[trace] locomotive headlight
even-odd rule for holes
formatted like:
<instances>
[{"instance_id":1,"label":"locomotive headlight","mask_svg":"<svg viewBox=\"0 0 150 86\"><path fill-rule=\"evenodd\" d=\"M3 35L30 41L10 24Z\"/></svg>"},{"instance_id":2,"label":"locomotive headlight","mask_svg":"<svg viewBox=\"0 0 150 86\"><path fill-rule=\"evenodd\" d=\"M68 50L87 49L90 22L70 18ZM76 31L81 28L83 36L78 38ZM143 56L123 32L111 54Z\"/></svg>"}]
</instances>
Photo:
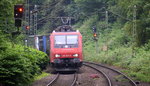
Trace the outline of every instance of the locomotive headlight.
<instances>
[{"instance_id":1,"label":"locomotive headlight","mask_svg":"<svg viewBox=\"0 0 150 86\"><path fill-rule=\"evenodd\" d=\"M57 58L61 56L59 54L55 54L55 58L56 56Z\"/></svg>"},{"instance_id":2,"label":"locomotive headlight","mask_svg":"<svg viewBox=\"0 0 150 86\"><path fill-rule=\"evenodd\" d=\"M78 54L74 54L73 57L78 57Z\"/></svg>"}]
</instances>

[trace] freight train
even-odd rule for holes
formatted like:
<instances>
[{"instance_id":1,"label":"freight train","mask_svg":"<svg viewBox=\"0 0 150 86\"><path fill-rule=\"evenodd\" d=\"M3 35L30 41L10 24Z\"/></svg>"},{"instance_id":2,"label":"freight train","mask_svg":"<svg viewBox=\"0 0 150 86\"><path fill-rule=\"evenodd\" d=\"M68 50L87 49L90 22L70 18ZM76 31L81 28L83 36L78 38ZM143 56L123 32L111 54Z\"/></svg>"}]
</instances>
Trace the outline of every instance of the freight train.
<instances>
[{"instance_id":1,"label":"freight train","mask_svg":"<svg viewBox=\"0 0 150 86\"><path fill-rule=\"evenodd\" d=\"M81 33L77 30L73 30L71 26L67 25L62 25L64 26L60 26L51 33L50 38L50 62L53 69L57 71L74 71L79 69L82 65L83 58L82 47L82 37Z\"/></svg>"}]
</instances>

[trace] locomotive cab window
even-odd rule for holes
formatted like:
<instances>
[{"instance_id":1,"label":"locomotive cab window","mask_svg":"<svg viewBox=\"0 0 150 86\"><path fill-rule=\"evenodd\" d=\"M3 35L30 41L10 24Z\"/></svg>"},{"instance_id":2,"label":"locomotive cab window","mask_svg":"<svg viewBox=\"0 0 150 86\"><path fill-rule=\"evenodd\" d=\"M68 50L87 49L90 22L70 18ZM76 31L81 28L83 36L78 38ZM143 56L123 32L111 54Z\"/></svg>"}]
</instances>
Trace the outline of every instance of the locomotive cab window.
<instances>
[{"instance_id":1,"label":"locomotive cab window","mask_svg":"<svg viewBox=\"0 0 150 86\"><path fill-rule=\"evenodd\" d=\"M66 44L65 41L66 41L66 37L64 36L55 36L55 44L58 45Z\"/></svg>"},{"instance_id":2,"label":"locomotive cab window","mask_svg":"<svg viewBox=\"0 0 150 86\"><path fill-rule=\"evenodd\" d=\"M57 48L77 48L78 46L78 35L57 35L54 37L55 43L54 47Z\"/></svg>"}]
</instances>

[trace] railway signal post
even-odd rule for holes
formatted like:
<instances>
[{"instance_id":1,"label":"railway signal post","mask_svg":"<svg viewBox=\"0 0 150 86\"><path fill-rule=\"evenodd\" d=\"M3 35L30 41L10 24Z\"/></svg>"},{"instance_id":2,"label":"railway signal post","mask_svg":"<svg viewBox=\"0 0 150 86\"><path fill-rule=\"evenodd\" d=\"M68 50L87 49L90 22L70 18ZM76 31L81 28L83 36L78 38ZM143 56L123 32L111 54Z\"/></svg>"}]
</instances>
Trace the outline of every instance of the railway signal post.
<instances>
[{"instance_id":1,"label":"railway signal post","mask_svg":"<svg viewBox=\"0 0 150 86\"><path fill-rule=\"evenodd\" d=\"M98 44L97 33L97 29L94 25L92 28L93 32L93 37L95 38L93 38L95 42L95 45L96 53L98 53Z\"/></svg>"},{"instance_id":2,"label":"railway signal post","mask_svg":"<svg viewBox=\"0 0 150 86\"><path fill-rule=\"evenodd\" d=\"M15 5L14 6L14 14L15 22L15 26L19 28L20 26L21 28L22 23L22 19L24 10L23 5L19 4Z\"/></svg>"}]
</instances>

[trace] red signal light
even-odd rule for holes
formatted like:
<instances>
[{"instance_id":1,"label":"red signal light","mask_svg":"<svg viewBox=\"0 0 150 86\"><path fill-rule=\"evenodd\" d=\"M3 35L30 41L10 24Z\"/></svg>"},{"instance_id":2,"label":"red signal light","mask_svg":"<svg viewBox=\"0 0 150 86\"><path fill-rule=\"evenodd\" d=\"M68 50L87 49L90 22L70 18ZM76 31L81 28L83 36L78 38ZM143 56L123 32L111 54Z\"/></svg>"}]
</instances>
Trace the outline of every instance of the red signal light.
<instances>
[{"instance_id":1,"label":"red signal light","mask_svg":"<svg viewBox=\"0 0 150 86\"><path fill-rule=\"evenodd\" d=\"M23 8L19 8L19 12L23 12Z\"/></svg>"},{"instance_id":2,"label":"red signal light","mask_svg":"<svg viewBox=\"0 0 150 86\"><path fill-rule=\"evenodd\" d=\"M98 35L95 33L92 35L95 37Z\"/></svg>"},{"instance_id":3,"label":"red signal light","mask_svg":"<svg viewBox=\"0 0 150 86\"><path fill-rule=\"evenodd\" d=\"M24 10L23 5L19 4L15 5L14 6L14 18L22 18L23 16L23 12Z\"/></svg>"},{"instance_id":4,"label":"red signal light","mask_svg":"<svg viewBox=\"0 0 150 86\"><path fill-rule=\"evenodd\" d=\"M31 28L28 26L26 26L26 30L29 30Z\"/></svg>"}]
</instances>

